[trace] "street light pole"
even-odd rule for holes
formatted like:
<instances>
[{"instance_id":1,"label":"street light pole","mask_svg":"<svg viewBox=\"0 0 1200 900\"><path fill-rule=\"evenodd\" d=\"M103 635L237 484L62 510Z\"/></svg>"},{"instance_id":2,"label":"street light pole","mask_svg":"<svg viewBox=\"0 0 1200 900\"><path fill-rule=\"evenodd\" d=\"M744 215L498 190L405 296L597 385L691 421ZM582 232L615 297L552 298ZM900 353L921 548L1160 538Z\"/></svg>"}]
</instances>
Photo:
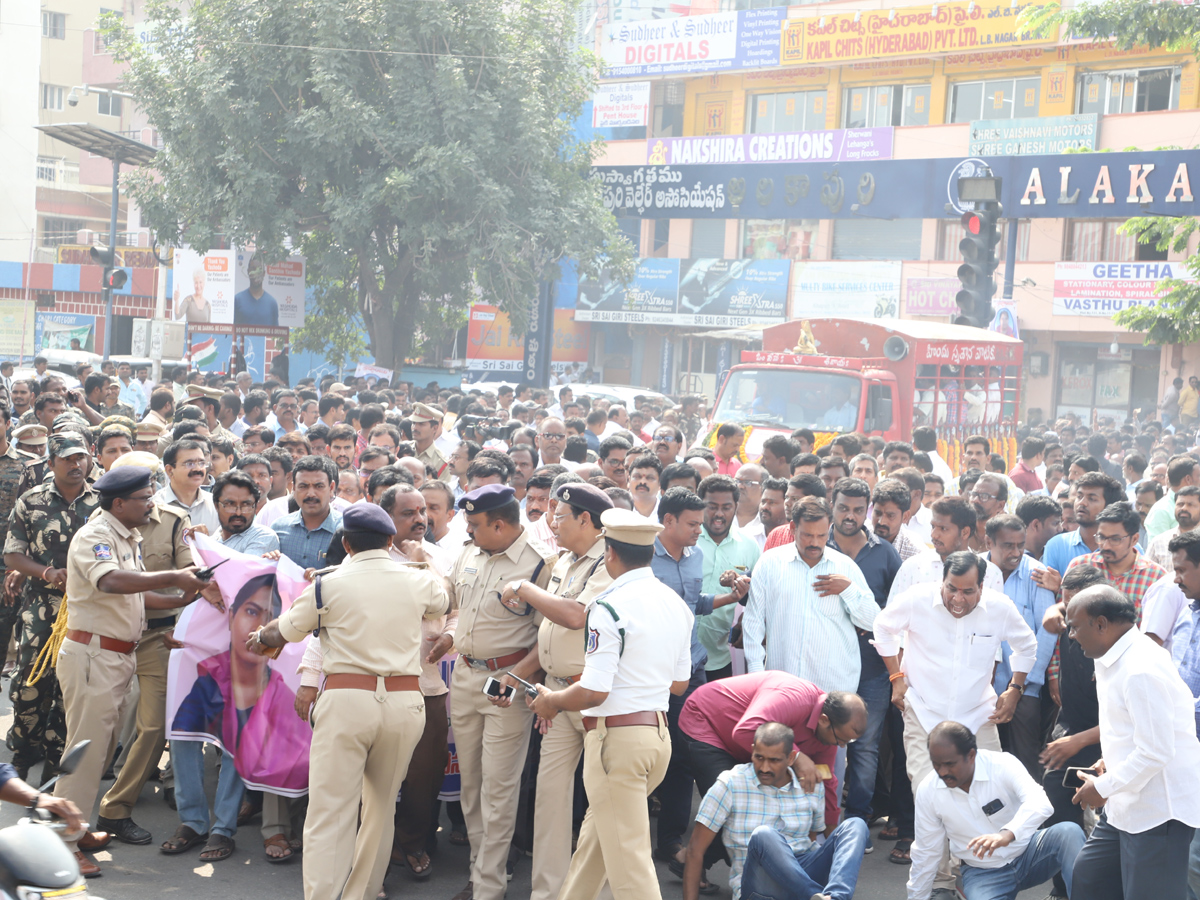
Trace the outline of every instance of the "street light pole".
<instances>
[{"instance_id":1,"label":"street light pole","mask_svg":"<svg viewBox=\"0 0 1200 900\"><path fill-rule=\"evenodd\" d=\"M109 249L112 256L112 264L114 272L116 267L116 234L118 218L119 194L120 158L113 158L112 192L110 216L109 242ZM108 361L111 355L112 333L114 321L114 306L113 289L110 284L105 283L101 286L104 297L106 314L105 321L105 332L103 346L103 361Z\"/></svg>"}]
</instances>

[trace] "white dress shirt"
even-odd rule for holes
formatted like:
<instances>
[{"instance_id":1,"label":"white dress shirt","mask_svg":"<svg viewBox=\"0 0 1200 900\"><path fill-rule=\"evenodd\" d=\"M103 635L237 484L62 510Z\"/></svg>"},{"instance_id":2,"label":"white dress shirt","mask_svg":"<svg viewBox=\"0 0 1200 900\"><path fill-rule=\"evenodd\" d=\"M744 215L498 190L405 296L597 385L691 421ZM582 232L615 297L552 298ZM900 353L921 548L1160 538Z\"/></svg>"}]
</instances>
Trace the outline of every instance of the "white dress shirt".
<instances>
[{"instance_id":1,"label":"white dress shirt","mask_svg":"<svg viewBox=\"0 0 1200 900\"><path fill-rule=\"evenodd\" d=\"M940 586L944 577L944 560L933 550L927 550L903 562L894 579L889 594L889 599L898 596L913 586L935 582ZM999 593L1004 593L1004 581L1002 573L996 565L989 560L984 580L984 587Z\"/></svg>"},{"instance_id":2,"label":"white dress shirt","mask_svg":"<svg viewBox=\"0 0 1200 900\"><path fill-rule=\"evenodd\" d=\"M1108 821L1117 830L1133 834L1141 833L1169 821L1178 820L1191 827L1200 826L1200 747L1196 734L1195 701L1168 654L1137 629L1132 627L1108 652L1095 661L1101 745L1106 772L1095 781L1096 790L1107 800L1105 808Z\"/></svg>"},{"instance_id":3,"label":"white dress shirt","mask_svg":"<svg viewBox=\"0 0 1200 900\"><path fill-rule=\"evenodd\" d=\"M969 790L947 787L935 772L930 772L915 791L915 838L911 850L912 863L907 888L909 900L929 899L942 854L943 842L948 838L951 853L966 865L983 869L1002 868L1021 857L1037 829L1053 813L1053 807L1042 787L1032 779L1021 762L1010 754L980 749L976 751L975 770ZM995 850L990 857L978 858L968 846L975 837L997 833L1004 828L1015 836L1013 843ZM997 801L1003 805L989 816L982 808Z\"/></svg>"},{"instance_id":4,"label":"white dress shirt","mask_svg":"<svg viewBox=\"0 0 1200 900\"><path fill-rule=\"evenodd\" d=\"M976 733L994 711L997 697L991 681L1001 645L1006 640L1011 648L1010 665L1013 672L1029 673L1037 660L1037 639L1009 596L985 587L977 607L959 619L953 616L942 602L941 581L914 586L898 596L894 593L874 621L874 645L883 658L898 655L902 639L907 631L902 667L909 687L904 700L912 704L923 729L930 731L943 720L957 721Z\"/></svg>"},{"instance_id":5,"label":"white dress shirt","mask_svg":"<svg viewBox=\"0 0 1200 900\"><path fill-rule=\"evenodd\" d=\"M928 453L933 469L933 473L939 476L943 479L947 494L950 483L956 480L947 462L941 456L936 450Z\"/></svg>"},{"instance_id":6,"label":"white dress shirt","mask_svg":"<svg viewBox=\"0 0 1200 900\"><path fill-rule=\"evenodd\" d=\"M932 510L922 505L905 525L919 542L927 546L931 544L932 534Z\"/></svg>"},{"instance_id":7,"label":"white dress shirt","mask_svg":"<svg viewBox=\"0 0 1200 900\"><path fill-rule=\"evenodd\" d=\"M879 609L859 567L847 556L827 546L820 561L810 569L793 543L766 551L755 566L743 623L744 651L748 673L779 669L811 682L826 691L856 691L861 673L861 661L856 628L871 629ZM840 595L820 596L814 586L817 576L842 574L852 582Z\"/></svg>"},{"instance_id":8,"label":"white dress shirt","mask_svg":"<svg viewBox=\"0 0 1200 900\"><path fill-rule=\"evenodd\" d=\"M193 504L189 506L182 501L169 484L154 494L154 499L162 504L186 511L189 515L192 526L203 525L207 527L207 533L215 539L221 537L220 524L216 509L211 493L202 489L197 491L197 495Z\"/></svg>"},{"instance_id":9,"label":"white dress shirt","mask_svg":"<svg viewBox=\"0 0 1200 900\"><path fill-rule=\"evenodd\" d=\"M734 526L741 534L754 540L760 551L764 548L766 539L766 533L760 517L756 515L746 526L738 526L735 519ZM657 504L656 502L655 515L655 520L657 517Z\"/></svg>"},{"instance_id":10,"label":"white dress shirt","mask_svg":"<svg viewBox=\"0 0 1200 900\"><path fill-rule=\"evenodd\" d=\"M680 596L657 579L647 566L625 572L592 602L588 612L585 663L579 684L589 690L608 693L606 699L598 706L581 711L583 715L599 717L645 711L667 711L672 682L689 680L692 670L691 641L694 617Z\"/></svg>"},{"instance_id":11,"label":"white dress shirt","mask_svg":"<svg viewBox=\"0 0 1200 900\"><path fill-rule=\"evenodd\" d=\"M1168 653L1172 652L1174 631L1188 606L1188 601L1182 591L1174 582L1174 575L1169 573L1157 581L1147 590L1143 599L1141 620L1139 626L1143 633L1156 636L1163 642L1162 646Z\"/></svg>"}]
</instances>

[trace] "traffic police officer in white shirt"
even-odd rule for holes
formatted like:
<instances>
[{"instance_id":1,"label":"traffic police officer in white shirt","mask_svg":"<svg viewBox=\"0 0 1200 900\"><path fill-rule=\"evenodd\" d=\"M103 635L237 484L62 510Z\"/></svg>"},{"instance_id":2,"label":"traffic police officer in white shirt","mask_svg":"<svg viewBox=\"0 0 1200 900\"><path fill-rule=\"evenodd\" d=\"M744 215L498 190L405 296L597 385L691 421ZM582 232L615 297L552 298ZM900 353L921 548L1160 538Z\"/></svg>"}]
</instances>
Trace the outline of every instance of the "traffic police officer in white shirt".
<instances>
[{"instance_id":1,"label":"traffic police officer in white shirt","mask_svg":"<svg viewBox=\"0 0 1200 900\"><path fill-rule=\"evenodd\" d=\"M963 888L967 900L991 900L1008 897L1043 883L1060 871L1070 894L1075 860L1086 839L1081 828L1073 822L1061 822L1041 831L1037 829L1054 811L1042 787L1031 778L1021 762L1010 754L978 749L975 735L965 726L948 720L934 727L927 743L934 767L915 790L915 837L908 888L908 900L929 900L944 841L949 840L952 853L963 861Z\"/></svg>"},{"instance_id":2,"label":"traffic police officer in white shirt","mask_svg":"<svg viewBox=\"0 0 1200 900\"><path fill-rule=\"evenodd\" d=\"M560 711L582 710L585 731L584 782L590 802L560 898L595 897L607 878L614 896L623 900L661 900L652 854L647 798L664 778L672 750L666 719L669 693L682 694L687 688L691 671L691 634L694 617L678 595L655 578L650 569L655 537L663 528L632 511L613 509L604 512L605 567L614 580L611 588L597 596L588 615L585 666L580 681L558 692L539 684L537 698L528 700L530 707L543 719L553 720Z\"/></svg>"}]
</instances>

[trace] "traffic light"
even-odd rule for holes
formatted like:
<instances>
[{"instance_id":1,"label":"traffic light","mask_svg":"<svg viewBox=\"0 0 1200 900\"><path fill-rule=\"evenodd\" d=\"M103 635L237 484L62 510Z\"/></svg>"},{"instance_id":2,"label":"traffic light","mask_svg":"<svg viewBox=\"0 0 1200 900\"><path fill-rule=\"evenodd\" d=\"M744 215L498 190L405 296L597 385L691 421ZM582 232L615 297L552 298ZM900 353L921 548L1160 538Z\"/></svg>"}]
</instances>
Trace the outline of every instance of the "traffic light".
<instances>
[{"instance_id":1,"label":"traffic light","mask_svg":"<svg viewBox=\"0 0 1200 900\"><path fill-rule=\"evenodd\" d=\"M962 312L955 320L956 324L987 328L994 316L992 301L996 289L993 274L998 265L995 251L1000 239L998 224L1000 213L999 204L981 204L981 208L965 213L961 219L966 235L958 245L964 261L956 273L963 287L955 297Z\"/></svg>"},{"instance_id":2,"label":"traffic light","mask_svg":"<svg viewBox=\"0 0 1200 900\"><path fill-rule=\"evenodd\" d=\"M115 254L113 249L93 246L90 250L89 255L96 262L104 267L102 275L102 287L115 291L121 289L127 283L128 277L127 273L115 264Z\"/></svg>"}]
</instances>

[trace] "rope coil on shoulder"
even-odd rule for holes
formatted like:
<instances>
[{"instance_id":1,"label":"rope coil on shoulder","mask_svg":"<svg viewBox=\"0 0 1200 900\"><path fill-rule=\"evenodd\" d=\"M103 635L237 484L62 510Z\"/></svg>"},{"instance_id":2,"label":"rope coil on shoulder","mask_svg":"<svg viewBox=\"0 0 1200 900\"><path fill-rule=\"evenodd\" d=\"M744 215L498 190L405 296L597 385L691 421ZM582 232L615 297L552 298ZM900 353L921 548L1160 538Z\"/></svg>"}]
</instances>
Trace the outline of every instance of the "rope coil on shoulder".
<instances>
[{"instance_id":1,"label":"rope coil on shoulder","mask_svg":"<svg viewBox=\"0 0 1200 900\"><path fill-rule=\"evenodd\" d=\"M52 630L45 643L35 660L25 686L33 686L50 669L55 668L58 651L61 647L68 629L67 624L67 601L64 592Z\"/></svg>"}]
</instances>

